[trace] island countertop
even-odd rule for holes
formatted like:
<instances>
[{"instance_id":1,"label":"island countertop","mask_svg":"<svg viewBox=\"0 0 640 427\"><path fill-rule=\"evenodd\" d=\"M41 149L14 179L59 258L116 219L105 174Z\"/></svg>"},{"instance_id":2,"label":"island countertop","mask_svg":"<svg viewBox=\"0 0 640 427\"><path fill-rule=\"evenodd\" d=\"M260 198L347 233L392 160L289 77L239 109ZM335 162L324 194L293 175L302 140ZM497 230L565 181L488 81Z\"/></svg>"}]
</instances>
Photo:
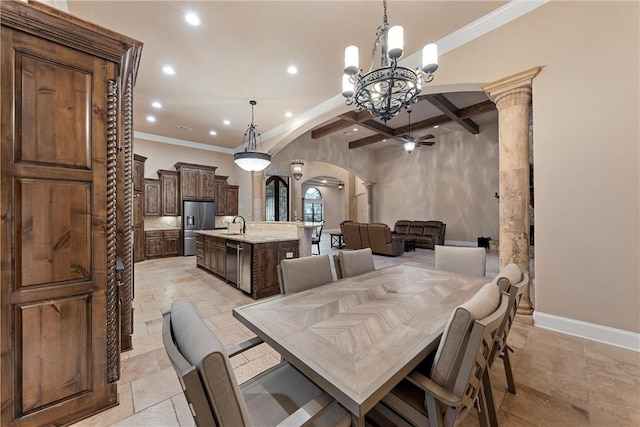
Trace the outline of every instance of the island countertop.
<instances>
[{"instance_id":1,"label":"island countertop","mask_svg":"<svg viewBox=\"0 0 640 427\"><path fill-rule=\"evenodd\" d=\"M207 230L205 231L197 231L196 234L221 238L228 240L243 242L253 244L290 241L299 241L299 238L296 236L276 234L274 233L256 232L238 233L230 233L225 230Z\"/></svg>"}]
</instances>

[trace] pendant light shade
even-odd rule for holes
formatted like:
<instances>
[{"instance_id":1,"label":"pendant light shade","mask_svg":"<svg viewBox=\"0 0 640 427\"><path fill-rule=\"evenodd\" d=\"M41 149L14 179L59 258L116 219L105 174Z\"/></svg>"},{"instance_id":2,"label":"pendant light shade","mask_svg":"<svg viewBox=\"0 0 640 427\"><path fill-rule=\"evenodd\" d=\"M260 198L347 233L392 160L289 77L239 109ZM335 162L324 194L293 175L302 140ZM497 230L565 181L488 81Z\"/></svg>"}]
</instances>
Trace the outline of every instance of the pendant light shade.
<instances>
[{"instance_id":1,"label":"pendant light shade","mask_svg":"<svg viewBox=\"0 0 640 427\"><path fill-rule=\"evenodd\" d=\"M238 166L244 170L252 172L262 171L270 165L271 161L271 155L264 152L257 151L257 138L261 137L257 132L257 127L254 123L254 106L258 103L254 100L251 100L252 118L251 123L248 128L243 137L244 151L234 154L234 161Z\"/></svg>"}]
</instances>

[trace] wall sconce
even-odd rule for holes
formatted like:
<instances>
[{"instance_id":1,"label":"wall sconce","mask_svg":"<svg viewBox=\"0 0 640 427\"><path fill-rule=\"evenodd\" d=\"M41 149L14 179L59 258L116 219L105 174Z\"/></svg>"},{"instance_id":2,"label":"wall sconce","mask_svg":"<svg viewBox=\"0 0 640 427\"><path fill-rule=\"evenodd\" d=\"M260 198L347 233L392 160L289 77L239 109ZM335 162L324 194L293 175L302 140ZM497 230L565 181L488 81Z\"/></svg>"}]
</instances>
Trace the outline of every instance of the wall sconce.
<instances>
[{"instance_id":1,"label":"wall sconce","mask_svg":"<svg viewBox=\"0 0 640 427\"><path fill-rule=\"evenodd\" d=\"M292 160L291 163L291 171L292 175L296 180L300 180L302 176L302 169L304 165L303 161L301 160Z\"/></svg>"},{"instance_id":2,"label":"wall sconce","mask_svg":"<svg viewBox=\"0 0 640 427\"><path fill-rule=\"evenodd\" d=\"M338 184L338 189L341 190L343 190L344 186L344 183L340 182L339 186Z\"/></svg>"}]
</instances>

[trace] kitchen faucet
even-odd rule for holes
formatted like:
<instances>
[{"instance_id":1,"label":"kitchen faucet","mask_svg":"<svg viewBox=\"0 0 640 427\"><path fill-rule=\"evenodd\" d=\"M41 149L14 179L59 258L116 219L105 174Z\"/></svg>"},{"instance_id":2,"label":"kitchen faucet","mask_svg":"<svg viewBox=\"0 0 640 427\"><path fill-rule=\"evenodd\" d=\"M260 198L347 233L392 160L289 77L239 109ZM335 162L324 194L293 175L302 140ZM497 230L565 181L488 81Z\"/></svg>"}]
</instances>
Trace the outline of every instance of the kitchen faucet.
<instances>
[{"instance_id":1,"label":"kitchen faucet","mask_svg":"<svg viewBox=\"0 0 640 427\"><path fill-rule=\"evenodd\" d=\"M232 223L236 223L236 219L240 218L241 220L242 218L242 234L246 234L246 223L244 217L240 216L241 215L237 215L233 218Z\"/></svg>"}]
</instances>

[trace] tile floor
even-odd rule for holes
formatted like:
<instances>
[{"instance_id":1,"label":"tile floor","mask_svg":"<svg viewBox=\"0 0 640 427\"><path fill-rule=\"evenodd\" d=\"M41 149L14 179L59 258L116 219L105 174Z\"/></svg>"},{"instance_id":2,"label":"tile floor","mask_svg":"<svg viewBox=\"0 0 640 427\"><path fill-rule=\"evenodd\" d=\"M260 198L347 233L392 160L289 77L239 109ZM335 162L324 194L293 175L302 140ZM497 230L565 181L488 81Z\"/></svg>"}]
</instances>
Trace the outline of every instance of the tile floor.
<instances>
[{"instance_id":1,"label":"tile floor","mask_svg":"<svg viewBox=\"0 0 640 427\"><path fill-rule=\"evenodd\" d=\"M491 374L500 424L504 426L602 426L640 426L640 356L636 352L545 330L530 325L530 318L516 318L509 337L509 343L515 350L512 360L515 372L517 395L506 393L506 384L501 359L495 362ZM121 378L119 382L119 406L79 422L74 426L194 426L193 422L175 373L164 351L161 336L162 312L168 309L174 299L181 298L193 302L207 323L228 347L254 335L231 316L232 308L251 302L250 298L195 266L195 257L179 257L140 262L135 265L135 322L134 349L122 354ZM279 361L279 354L263 344L231 359L239 384ZM434 268L433 250L418 249L396 258L375 256L376 267L381 268L402 262ZM487 260L487 276L495 277L498 270L497 252L490 251ZM478 420L473 413L461 423L466 426L478 426ZM336 253L329 246L328 234L321 244L322 253Z\"/></svg>"}]
</instances>

